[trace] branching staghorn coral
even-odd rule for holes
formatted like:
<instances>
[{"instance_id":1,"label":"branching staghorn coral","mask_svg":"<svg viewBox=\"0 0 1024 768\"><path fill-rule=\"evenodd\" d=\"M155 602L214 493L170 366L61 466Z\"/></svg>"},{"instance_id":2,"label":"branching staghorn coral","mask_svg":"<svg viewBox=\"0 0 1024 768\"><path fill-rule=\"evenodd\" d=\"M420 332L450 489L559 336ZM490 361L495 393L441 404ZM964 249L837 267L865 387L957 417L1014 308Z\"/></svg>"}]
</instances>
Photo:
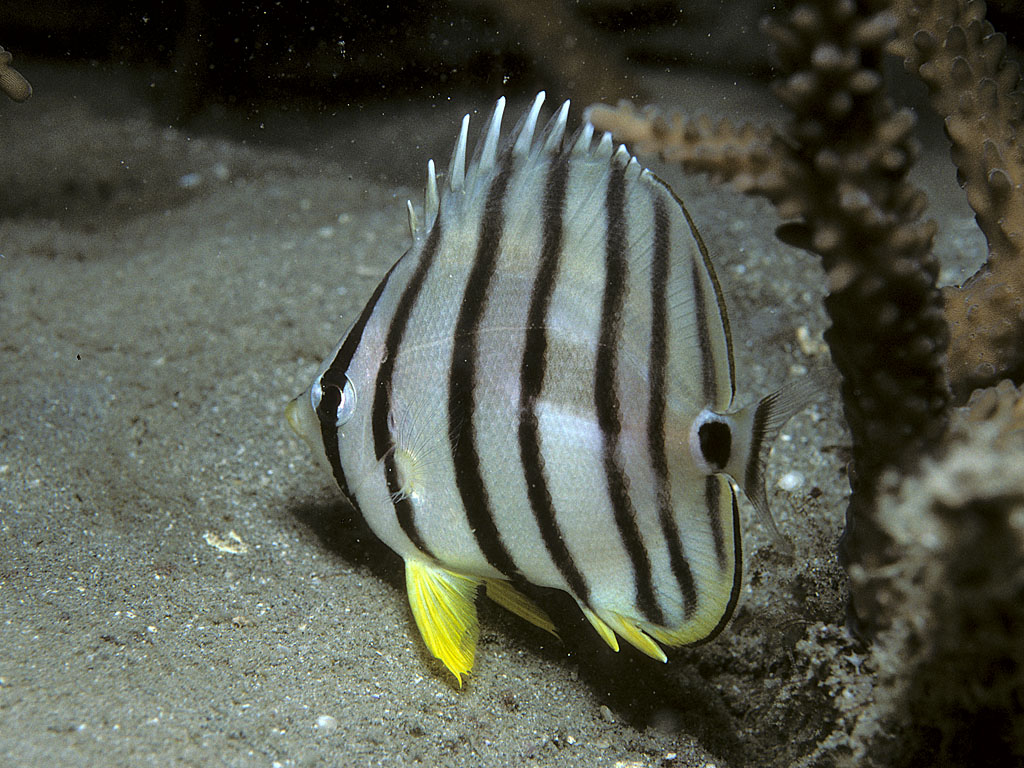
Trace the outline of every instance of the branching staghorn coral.
<instances>
[{"instance_id":1,"label":"branching staghorn coral","mask_svg":"<svg viewBox=\"0 0 1024 768\"><path fill-rule=\"evenodd\" d=\"M947 335L941 295L936 286L938 267L931 250L935 224L921 221L925 198L904 178L917 152L911 132L915 121L909 111L896 109L884 91L880 68L886 45L895 32L896 20L883 1L819 0L798 5L785 20L770 20L764 27L775 44L781 75L774 88L793 116L782 137L758 129L734 129L726 122L714 127L703 121L668 120L622 108L615 112L594 108L589 115L599 129L612 130L620 140L631 140L620 128L649 124L641 139L671 138L663 154L680 153L686 168L708 171L737 182L746 192L768 196L784 219L796 219L783 229L822 257L830 291L825 302L832 324L825 337L843 379L843 402L853 441L852 489L842 550L848 562L870 569L888 560L887 540L874 511L875 488L887 468L908 469L939 445L945 430L949 392L943 366ZM853 594L855 611L870 630L882 617L869 589Z\"/></svg>"},{"instance_id":2,"label":"branching staghorn coral","mask_svg":"<svg viewBox=\"0 0 1024 768\"><path fill-rule=\"evenodd\" d=\"M985 4L980 0L904 0L895 5L900 31L890 48L928 85L936 111L946 116L945 126L951 142L951 153L977 221L989 244L989 257L985 265L962 286L946 288L944 294L951 335L948 365L952 384L962 399L976 386L984 386L1008 375L1020 382L1024 376L1024 154L1017 137L1024 113L1024 94L1019 89L1020 69L1004 57L1006 42L985 19Z\"/></svg>"},{"instance_id":3,"label":"branching staghorn coral","mask_svg":"<svg viewBox=\"0 0 1024 768\"><path fill-rule=\"evenodd\" d=\"M0 90L13 100L17 102L24 102L32 95L32 88L26 79L15 69L11 65L13 57L11 53L0 46Z\"/></svg>"}]
</instances>

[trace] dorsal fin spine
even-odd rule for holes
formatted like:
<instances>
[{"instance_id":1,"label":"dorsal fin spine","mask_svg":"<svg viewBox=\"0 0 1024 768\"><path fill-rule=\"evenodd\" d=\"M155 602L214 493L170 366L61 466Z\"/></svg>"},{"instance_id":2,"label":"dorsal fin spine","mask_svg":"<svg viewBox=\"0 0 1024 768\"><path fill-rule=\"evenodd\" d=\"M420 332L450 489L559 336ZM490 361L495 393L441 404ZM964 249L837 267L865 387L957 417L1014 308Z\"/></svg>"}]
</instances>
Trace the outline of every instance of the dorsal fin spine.
<instances>
[{"instance_id":1,"label":"dorsal fin spine","mask_svg":"<svg viewBox=\"0 0 1024 768\"><path fill-rule=\"evenodd\" d=\"M485 134L484 144L479 161L479 168L483 171L488 170L494 166L496 159L502 119L506 100L504 96L497 101Z\"/></svg>"},{"instance_id":2,"label":"dorsal fin spine","mask_svg":"<svg viewBox=\"0 0 1024 768\"><path fill-rule=\"evenodd\" d=\"M592 124L586 123L581 130L572 151L575 154L585 154L589 152L593 140L594 128Z\"/></svg>"},{"instance_id":3,"label":"dorsal fin spine","mask_svg":"<svg viewBox=\"0 0 1024 768\"><path fill-rule=\"evenodd\" d=\"M459 136L449 167L449 186L454 192L462 189L465 181L466 157L470 117L467 113L463 118Z\"/></svg>"},{"instance_id":4,"label":"dorsal fin spine","mask_svg":"<svg viewBox=\"0 0 1024 768\"><path fill-rule=\"evenodd\" d=\"M545 141L543 151L549 153L557 151L560 147L565 131L570 103L567 99L562 105L550 124L549 131Z\"/></svg>"},{"instance_id":5,"label":"dorsal fin spine","mask_svg":"<svg viewBox=\"0 0 1024 768\"><path fill-rule=\"evenodd\" d=\"M439 210L439 197L436 172L434 162L431 158L427 165L427 178L425 192L425 204L424 208L425 228L428 230L433 227L435 221Z\"/></svg>"},{"instance_id":6,"label":"dorsal fin spine","mask_svg":"<svg viewBox=\"0 0 1024 768\"><path fill-rule=\"evenodd\" d=\"M540 110L546 95L544 91L540 91L535 98L527 117L516 139L513 151L513 155L520 156L527 154L532 145L535 131L539 116Z\"/></svg>"},{"instance_id":7,"label":"dorsal fin spine","mask_svg":"<svg viewBox=\"0 0 1024 768\"><path fill-rule=\"evenodd\" d=\"M410 232L410 236L415 239L417 235L418 223L414 208L411 200L407 200L407 209L409 221Z\"/></svg>"}]
</instances>

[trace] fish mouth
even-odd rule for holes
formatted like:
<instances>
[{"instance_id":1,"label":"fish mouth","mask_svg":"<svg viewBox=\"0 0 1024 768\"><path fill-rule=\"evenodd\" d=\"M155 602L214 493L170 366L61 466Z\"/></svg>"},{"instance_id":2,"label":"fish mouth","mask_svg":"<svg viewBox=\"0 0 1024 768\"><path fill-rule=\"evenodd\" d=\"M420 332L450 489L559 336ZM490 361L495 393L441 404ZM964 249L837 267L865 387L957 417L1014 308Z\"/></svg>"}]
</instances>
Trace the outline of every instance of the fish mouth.
<instances>
[{"instance_id":1,"label":"fish mouth","mask_svg":"<svg viewBox=\"0 0 1024 768\"><path fill-rule=\"evenodd\" d=\"M285 417L294 433L299 437L305 439L302 429L301 416L299 410L301 406L299 402L302 396L300 395L288 403L285 409Z\"/></svg>"},{"instance_id":2,"label":"fish mouth","mask_svg":"<svg viewBox=\"0 0 1024 768\"><path fill-rule=\"evenodd\" d=\"M291 401L285 406L285 417L292 431L304 442L313 449L314 453L323 451L321 428L319 420L311 405L308 390Z\"/></svg>"}]
</instances>

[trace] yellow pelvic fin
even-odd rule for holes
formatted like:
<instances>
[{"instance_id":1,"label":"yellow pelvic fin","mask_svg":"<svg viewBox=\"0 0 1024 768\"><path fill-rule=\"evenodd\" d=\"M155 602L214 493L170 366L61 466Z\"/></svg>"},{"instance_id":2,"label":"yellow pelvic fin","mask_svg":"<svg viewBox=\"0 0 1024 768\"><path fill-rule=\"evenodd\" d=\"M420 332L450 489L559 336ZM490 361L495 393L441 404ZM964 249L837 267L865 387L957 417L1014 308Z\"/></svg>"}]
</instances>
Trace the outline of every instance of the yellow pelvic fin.
<instances>
[{"instance_id":1,"label":"yellow pelvic fin","mask_svg":"<svg viewBox=\"0 0 1024 768\"><path fill-rule=\"evenodd\" d=\"M636 626L632 620L614 611L602 611L600 616L591 611L587 607L583 607L584 614L608 645L615 651L619 650L616 633L643 653L656 660L667 663L667 657L659 645L647 634Z\"/></svg>"},{"instance_id":2,"label":"yellow pelvic fin","mask_svg":"<svg viewBox=\"0 0 1024 768\"><path fill-rule=\"evenodd\" d=\"M595 613L585 606L581 605L581 608L585 616L595 629L599 635L615 652L619 652L619 647L617 639L611 628Z\"/></svg>"},{"instance_id":3,"label":"yellow pelvic fin","mask_svg":"<svg viewBox=\"0 0 1024 768\"><path fill-rule=\"evenodd\" d=\"M648 635L637 627L632 621L618 613L610 611L605 616L614 630L636 648L650 657L663 663L667 662L667 657L661 647Z\"/></svg>"},{"instance_id":4,"label":"yellow pelvic fin","mask_svg":"<svg viewBox=\"0 0 1024 768\"><path fill-rule=\"evenodd\" d=\"M423 561L410 559L406 561L406 579L408 595L414 618L427 647L434 656L442 661L455 677L460 687L463 674L469 673L472 669L479 632L475 602L476 590L482 580L459 574Z\"/></svg>"},{"instance_id":5,"label":"yellow pelvic fin","mask_svg":"<svg viewBox=\"0 0 1024 768\"><path fill-rule=\"evenodd\" d=\"M558 637L554 624L544 610L524 594L514 588L508 581L501 579L485 579L486 595L494 602L518 616Z\"/></svg>"}]
</instances>

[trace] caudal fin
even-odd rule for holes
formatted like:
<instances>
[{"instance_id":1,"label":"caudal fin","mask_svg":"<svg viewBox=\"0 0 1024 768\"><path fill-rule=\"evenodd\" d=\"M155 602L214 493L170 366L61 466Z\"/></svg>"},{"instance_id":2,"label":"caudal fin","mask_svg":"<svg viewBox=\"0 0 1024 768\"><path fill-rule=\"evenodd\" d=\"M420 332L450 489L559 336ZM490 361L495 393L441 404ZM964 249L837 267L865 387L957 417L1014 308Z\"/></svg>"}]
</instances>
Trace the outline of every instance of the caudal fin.
<instances>
[{"instance_id":1,"label":"caudal fin","mask_svg":"<svg viewBox=\"0 0 1024 768\"><path fill-rule=\"evenodd\" d=\"M813 373L788 383L778 390L766 396L754 406L729 415L734 427L735 449L724 469L741 487L778 546L791 550L791 544L779 531L771 513L765 488L764 472L768 453L779 432L792 416L804 409L820 395L824 387L822 377Z\"/></svg>"}]
</instances>

